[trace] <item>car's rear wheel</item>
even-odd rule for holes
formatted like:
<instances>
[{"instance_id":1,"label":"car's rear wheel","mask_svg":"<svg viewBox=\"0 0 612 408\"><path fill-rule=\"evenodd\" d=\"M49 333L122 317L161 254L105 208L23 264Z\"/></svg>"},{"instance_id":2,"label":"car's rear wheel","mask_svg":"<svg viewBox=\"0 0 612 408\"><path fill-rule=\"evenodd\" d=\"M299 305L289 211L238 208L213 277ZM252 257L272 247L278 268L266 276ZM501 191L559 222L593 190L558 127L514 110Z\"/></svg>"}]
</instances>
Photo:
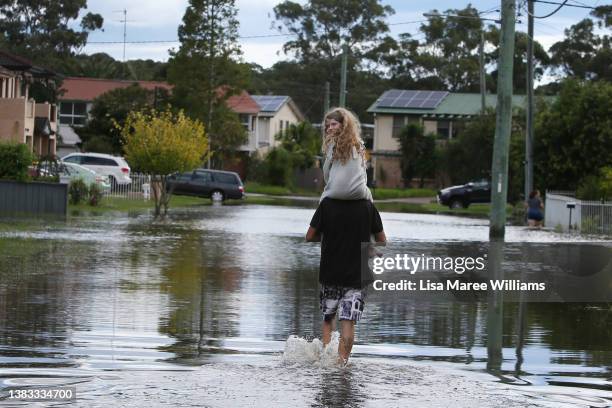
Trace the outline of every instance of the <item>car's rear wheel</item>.
<instances>
[{"instance_id":1,"label":"car's rear wheel","mask_svg":"<svg viewBox=\"0 0 612 408\"><path fill-rule=\"evenodd\" d=\"M449 206L450 209L462 209L467 207L462 201L457 199L454 199L450 201Z\"/></svg>"},{"instance_id":2,"label":"car's rear wheel","mask_svg":"<svg viewBox=\"0 0 612 408\"><path fill-rule=\"evenodd\" d=\"M224 201L225 197L222 191L218 190L216 190L211 193L211 200L214 201Z\"/></svg>"}]
</instances>

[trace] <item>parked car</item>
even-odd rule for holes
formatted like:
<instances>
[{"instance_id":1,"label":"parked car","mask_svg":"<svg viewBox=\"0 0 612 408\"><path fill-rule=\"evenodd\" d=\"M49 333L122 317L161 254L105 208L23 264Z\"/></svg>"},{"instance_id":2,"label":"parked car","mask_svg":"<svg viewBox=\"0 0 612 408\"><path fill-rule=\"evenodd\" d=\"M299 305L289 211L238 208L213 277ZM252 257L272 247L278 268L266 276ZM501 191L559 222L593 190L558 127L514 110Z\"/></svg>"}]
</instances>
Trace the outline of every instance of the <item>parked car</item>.
<instances>
[{"instance_id":1,"label":"parked car","mask_svg":"<svg viewBox=\"0 0 612 408\"><path fill-rule=\"evenodd\" d=\"M130 172L130 168L127 162L122 157L99 153L72 153L62 158L62 162L78 164L94 171L98 174L109 177L109 180L113 188L119 185L131 184Z\"/></svg>"},{"instance_id":2,"label":"parked car","mask_svg":"<svg viewBox=\"0 0 612 408\"><path fill-rule=\"evenodd\" d=\"M198 169L188 172L175 174L169 178L167 185L168 190L173 189L173 194L180 195L189 195L210 198L213 200L236 199L242 199L244 196L244 189L243 184L238 174L234 172L205 169Z\"/></svg>"},{"instance_id":3,"label":"parked car","mask_svg":"<svg viewBox=\"0 0 612 408\"><path fill-rule=\"evenodd\" d=\"M439 204L448 206L452 209L459 208L467 208L470 204L477 203L489 203L491 193L490 182L486 180L482 180L478 181L473 181L463 185L452 186L439 191L437 195L437 200Z\"/></svg>"},{"instance_id":4,"label":"parked car","mask_svg":"<svg viewBox=\"0 0 612 408\"><path fill-rule=\"evenodd\" d=\"M76 164L67 162L60 164L58 173L60 178L60 182L64 182L68 183L73 180L82 179L86 185L97 184L101 189L103 193L108 193L111 189L111 185L108 176L99 175L94 171L83 166Z\"/></svg>"}]
</instances>

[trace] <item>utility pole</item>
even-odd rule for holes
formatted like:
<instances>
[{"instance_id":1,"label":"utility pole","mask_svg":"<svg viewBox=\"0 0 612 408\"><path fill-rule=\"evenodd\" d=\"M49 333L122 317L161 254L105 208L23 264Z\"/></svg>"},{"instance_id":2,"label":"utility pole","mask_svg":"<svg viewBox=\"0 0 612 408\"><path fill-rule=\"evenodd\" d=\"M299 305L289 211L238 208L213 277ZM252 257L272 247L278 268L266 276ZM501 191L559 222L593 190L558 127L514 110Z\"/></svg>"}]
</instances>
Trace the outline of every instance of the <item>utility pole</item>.
<instances>
[{"instance_id":1,"label":"utility pole","mask_svg":"<svg viewBox=\"0 0 612 408\"><path fill-rule=\"evenodd\" d=\"M127 9L123 9L124 18L123 21L124 25L123 38L123 61L125 64L126 56L126 48L127 28Z\"/></svg>"},{"instance_id":2,"label":"utility pole","mask_svg":"<svg viewBox=\"0 0 612 408\"><path fill-rule=\"evenodd\" d=\"M114 10L113 12L119 13L123 13L123 20L119 20L117 21L123 23L123 61L125 64L126 58L126 52L127 32L127 9L124 8L123 10Z\"/></svg>"},{"instance_id":3,"label":"utility pole","mask_svg":"<svg viewBox=\"0 0 612 408\"><path fill-rule=\"evenodd\" d=\"M515 0L502 0L501 18L502 16L498 70L496 124L491 175L492 179L490 224L489 233L490 238L503 238L505 234L506 210L508 176L508 160L512 115L513 57L514 53L515 21Z\"/></svg>"},{"instance_id":4,"label":"utility pole","mask_svg":"<svg viewBox=\"0 0 612 408\"><path fill-rule=\"evenodd\" d=\"M348 44L345 42L343 46L343 50L341 68L340 92L339 97L339 107L346 107L346 94L347 72L347 68L348 48Z\"/></svg>"},{"instance_id":5,"label":"utility pole","mask_svg":"<svg viewBox=\"0 0 612 408\"><path fill-rule=\"evenodd\" d=\"M526 82L527 94L526 131L525 158L525 166L524 170L525 176L525 181L524 190L526 200L533 189L533 146L534 130L533 126L534 112L534 92L533 69L533 47L534 25L534 15L533 17L534 7L533 0L528 0L528 27L527 50L527 78Z\"/></svg>"},{"instance_id":6,"label":"utility pole","mask_svg":"<svg viewBox=\"0 0 612 408\"><path fill-rule=\"evenodd\" d=\"M486 94L486 83L484 57L484 45L485 41L484 34L484 30L482 30L480 35L479 54L480 76L480 82L481 104L481 115L485 114L486 104L485 96Z\"/></svg>"},{"instance_id":7,"label":"utility pole","mask_svg":"<svg viewBox=\"0 0 612 408\"><path fill-rule=\"evenodd\" d=\"M325 84L324 106L324 115L329 111L330 107L330 83L328 80Z\"/></svg>"}]
</instances>

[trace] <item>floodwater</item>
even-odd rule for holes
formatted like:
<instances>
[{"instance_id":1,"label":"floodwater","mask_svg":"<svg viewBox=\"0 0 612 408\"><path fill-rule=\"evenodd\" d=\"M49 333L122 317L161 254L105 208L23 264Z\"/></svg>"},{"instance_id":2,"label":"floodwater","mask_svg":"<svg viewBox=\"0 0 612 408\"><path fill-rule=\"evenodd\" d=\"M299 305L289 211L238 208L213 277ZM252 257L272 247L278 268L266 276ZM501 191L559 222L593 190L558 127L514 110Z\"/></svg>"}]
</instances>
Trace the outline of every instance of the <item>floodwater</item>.
<instances>
[{"instance_id":1,"label":"floodwater","mask_svg":"<svg viewBox=\"0 0 612 408\"><path fill-rule=\"evenodd\" d=\"M313 208L258 206L216 206L172 211L167 220L155 221L147 214L86 215L61 221L23 226L23 222L4 220L0 234L0 396L0 404L35 406L33 402L8 401L7 391L32 386L77 386L76 406L101 406L322 407L455 406L459 407L570 406L601 407L612 405L612 310L609 303L506 303L494 311L487 299L422 302L407 295L394 304L375 297L367 304L364 317L357 327L355 348L346 368L334 365L337 334L327 350L320 343L317 279L320 245L303 241ZM440 251L449 245L478 248L488 239L487 221L450 216L382 213L383 222L392 246L436 242ZM610 242L508 226L505 245L532 245L552 259L558 251L588 256L610 250Z\"/></svg>"}]
</instances>

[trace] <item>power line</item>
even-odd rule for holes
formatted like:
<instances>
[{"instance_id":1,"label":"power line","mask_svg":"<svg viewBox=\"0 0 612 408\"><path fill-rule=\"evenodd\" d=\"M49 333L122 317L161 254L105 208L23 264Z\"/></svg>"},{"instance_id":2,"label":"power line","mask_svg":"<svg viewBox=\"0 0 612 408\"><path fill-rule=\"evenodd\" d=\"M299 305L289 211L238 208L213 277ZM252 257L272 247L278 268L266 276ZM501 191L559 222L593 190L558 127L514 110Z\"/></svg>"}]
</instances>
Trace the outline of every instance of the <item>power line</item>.
<instances>
[{"instance_id":1,"label":"power line","mask_svg":"<svg viewBox=\"0 0 612 408\"><path fill-rule=\"evenodd\" d=\"M595 9L596 7L589 6L577 4L566 4L568 0L566 0L562 3L545 0L533 0L534 2L548 4L564 6L571 7L580 8L591 9ZM554 11L556 12L558 9Z\"/></svg>"},{"instance_id":2,"label":"power line","mask_svg":"<svg viewBox=\"0 0 612 408\"><path fill-rule=\"evenodd\" d=\"M88 41L87 44L138 44L171 43L179 43L181 40L175 39L173 40L146 40L124 41ZM295 36L298 34L290 33L282 33L278 34L272 34L250 35L238 36L237 39L248 39L265 38L284 37L288 37ZM390 23L387 24L388 26L405 25L421 23L429 21L426 19L422 19L420 20L406 21Z\"/></svg>"},{"instance_id":3,"label":"power line","mask_svg":"<svg viewBox=\"0 0 612 408\"><path fill-rule=\"evenodd\" d=\"M568 1L569 0L564 0L563 3L559 4L559 6L554 10L548 14L547 14L543 16L536 16L528 12L533 18L542 19L548 18L549 17L557 13Z\"/></svg>"}]
</instances>

